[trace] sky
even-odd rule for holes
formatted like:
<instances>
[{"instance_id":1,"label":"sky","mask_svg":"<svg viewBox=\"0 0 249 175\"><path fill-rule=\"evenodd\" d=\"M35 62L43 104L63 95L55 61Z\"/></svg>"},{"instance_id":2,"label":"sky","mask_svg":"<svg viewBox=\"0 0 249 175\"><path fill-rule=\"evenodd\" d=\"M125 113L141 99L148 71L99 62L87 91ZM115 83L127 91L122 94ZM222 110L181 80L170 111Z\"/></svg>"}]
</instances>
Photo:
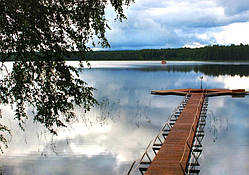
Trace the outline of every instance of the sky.
<instances>
[{"instance_id":1,"label":"sky","mask_svg":"<svg viewBox=\"0 0 249 175\"><path fill-rule=\"evenodd\" d=\"M158 49L162 48L197 47L201 47L207 45L212 45L217 44L221 45L240 44L240 43L249 44L249 36L247 32L249 29L249 0L135 0L128 9L125 6L125 13L128 19L121 23L114 21L115 13L112 8L107 8L106 12L106 16L111 29L107 31L106 35L110 43L111 47L109 50L124 50L129 49L133 50L149 48ZM95 50L99 50L99 48L95 48Z\"/></svg>"}]
</instances>

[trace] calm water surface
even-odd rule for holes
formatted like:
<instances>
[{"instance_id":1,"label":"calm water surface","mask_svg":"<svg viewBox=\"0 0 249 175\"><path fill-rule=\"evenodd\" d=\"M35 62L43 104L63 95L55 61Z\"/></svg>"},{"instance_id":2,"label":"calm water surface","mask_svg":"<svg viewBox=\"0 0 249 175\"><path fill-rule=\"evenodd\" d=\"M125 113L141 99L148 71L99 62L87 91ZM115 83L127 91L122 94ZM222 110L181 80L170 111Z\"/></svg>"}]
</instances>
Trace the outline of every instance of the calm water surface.
<instances>
[{"instance_id":1,"label":"calm water surface","mask_svg":"<svg viewBox=\"0 0 249 175\"><path fill-rule=\"evenodd\" d=\"M4 117L4 123L8 125L12 131L12 135L9 139L9 147L0 158L0 172L5 175L80 175L103 175L126 174L132 162L140 157L148 144L155 136L164 123L183 97L173 96L154 96L150 94L151 90L182 88L200 88L199 76L204 75L203 88L244 88L249 90L249 63L214 63L192 62L170 62L163 66L158 62L91 62L92 68L83 70L81 77L90 85L96 87L95 96L101 104L86 114L80 108L76 111L79 119L72 123L69 128L58 130L59 136L52 136L38 124L34 124L31 119L26 122L26 131L22 132L14 121ZM209 106L205 136L203 140L203 152L199 160L202 175L216 174L220 175L249 174L249 97L241 98L233 98L229 96L209 98ZM5 105L3 115L8 116L14 116L10 108Z\"/></svg>"}]
</instances>

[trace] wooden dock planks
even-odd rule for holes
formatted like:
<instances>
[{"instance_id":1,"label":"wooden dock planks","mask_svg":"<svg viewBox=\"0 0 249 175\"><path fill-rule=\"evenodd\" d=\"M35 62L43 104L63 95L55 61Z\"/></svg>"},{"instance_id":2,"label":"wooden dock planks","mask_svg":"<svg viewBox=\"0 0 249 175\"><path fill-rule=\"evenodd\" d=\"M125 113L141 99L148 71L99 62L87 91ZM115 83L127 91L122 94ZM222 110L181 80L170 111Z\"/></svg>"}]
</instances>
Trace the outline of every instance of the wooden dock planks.
<instances>
[{"instance_id":1,"label":"wooden dock planks","mask_svg":"<svg viewBox=\"0 0 249 175\"><path fill-rule=\"evenodd\" d=\"M191 149L198 123L202 106L204 101L204 93L193 93L190 98L188 102L174 126L171 130L168 136L164 142L156 157L153 160L145 174L146 175L184 175L184 169L186 168L188 160L190 154L190 150L186 143L188 142Z\"/></svg>"}]
</instances>

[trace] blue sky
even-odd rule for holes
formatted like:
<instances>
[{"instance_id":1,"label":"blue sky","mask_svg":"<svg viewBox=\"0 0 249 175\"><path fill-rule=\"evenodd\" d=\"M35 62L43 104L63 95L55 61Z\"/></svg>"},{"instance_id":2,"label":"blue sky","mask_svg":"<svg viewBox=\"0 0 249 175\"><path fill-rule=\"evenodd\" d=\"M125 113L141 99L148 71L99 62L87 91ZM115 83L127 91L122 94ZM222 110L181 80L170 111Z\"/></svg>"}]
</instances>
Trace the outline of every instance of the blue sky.
<instances>
[{"instance_id":1,"label":"blue sky","mask_svg":"<svg viewBox=\"0 0 249 175\"><path fill-rule=\"evenodd\" d=\"M249 37L248 33L249 29L249 0L136 0L129 8L125 8L125 13L128 19L120 23L114 21L115 13L112 8L106 8L106 16L112 29L113 30L108 30L106 34L111 46L110 50L117 50L132 49L132 50L148 48L167 48L190 47L200 47L206 45L220 44L224 45L235 44L249 44Z\"/></svg>"}]
</instances>

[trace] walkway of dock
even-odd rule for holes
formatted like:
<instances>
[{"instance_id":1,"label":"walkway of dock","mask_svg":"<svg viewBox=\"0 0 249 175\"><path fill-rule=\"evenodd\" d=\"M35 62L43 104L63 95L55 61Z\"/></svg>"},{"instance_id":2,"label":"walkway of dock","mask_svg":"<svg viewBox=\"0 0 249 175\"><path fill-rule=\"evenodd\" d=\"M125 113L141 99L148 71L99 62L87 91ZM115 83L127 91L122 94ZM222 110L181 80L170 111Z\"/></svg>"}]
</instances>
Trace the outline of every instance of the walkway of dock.
<instances>
[{"instance_id":1,"label":"walkway of dock","mask_svg":"<svg viewBox=\"0 0 249 175\"><path fill-rule=\"evenodd\" d=\"M146 172L145 175L183 175L185 171L188 161L194 138L195 133L197 128L200 115L202 107L205 97L205 93L193 93L184 109L174 125L159 151Z\"/></svg>"}]
</instances>

